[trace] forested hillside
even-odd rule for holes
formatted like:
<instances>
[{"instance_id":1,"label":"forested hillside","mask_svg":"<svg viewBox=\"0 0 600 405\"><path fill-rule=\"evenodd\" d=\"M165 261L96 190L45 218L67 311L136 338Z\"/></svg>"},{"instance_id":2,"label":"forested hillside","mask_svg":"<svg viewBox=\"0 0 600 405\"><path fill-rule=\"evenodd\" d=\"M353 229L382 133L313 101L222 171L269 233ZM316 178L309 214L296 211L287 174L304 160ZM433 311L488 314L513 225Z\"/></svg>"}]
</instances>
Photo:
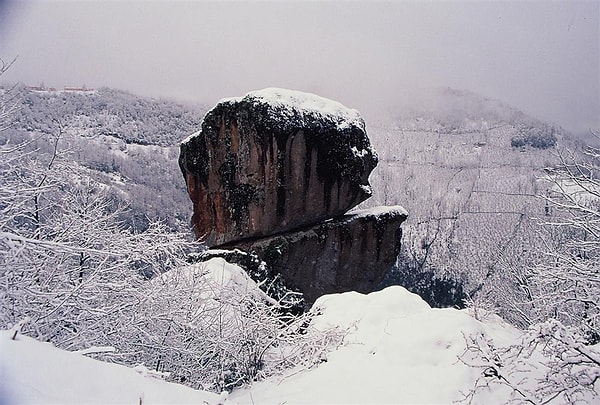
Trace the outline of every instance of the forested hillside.
<instances>
[{"instance_id":1,"label":"forested hillside","mask_svg":"<svg viewBox=\"0 0 600 405\"><path fill-rule=\"evenodd\" d=\"M176 145L198 126L204 111L202 107L180 104L170 101L145 98L120 90L105 88L93 91L40 91L23 88L22 105L14 119L16 129L53 134L57 126L61 126L82 137L91 138L103 135L116 137L128 144L155 145L166 147Z\"/></svg>"},{"instance_id":2,"label":"forested hillside","mask_svg":"<svg viewBox=\"0 0 600 405\"><path fill-rule=\"evenodd\" d=\"M531 321L530 302L522 285L527 268L544 254L550 244L560 244L561 237L540 224L553 218L556 213L545 198L551 195L554 184L547 171L561 164L559 154L581 147L561 129L539 121L495 100L456 90L442 89L434 104L413 109L412 116L403 111L393 124L370 127L369 133L381 159L371 178L375 193L366 205L403 204L409 212L409 218L403 226L403 247L399 262L384 284L402 283L421 295L432 305L462 305L469 300L494 310L518 326L527 326Z\"/></svg>"},{"instance_id":3,"label":"forested hillside","mask_svg":"<svg viewBox=\"0 0 600 405\"><path fill-rule=\"evenodd\" d=\"M49 159L57 151L61 157L80 164L88 176L109 186L114 199L128 205L130 209L126 220L134 229L141 230L146 228L150 220L162 219L173 229L188 230L191 207L177 162L180 141L197 129L204 112L201 106L187 106L168 101L142 98L123 91L105 88L89 92L35 91L21 88L18 104L13 117L11 127L0 134L1 143L9 140L15 144L24 141L31 142L27 148L41 159Z\"/></svg>"}]
</instances>

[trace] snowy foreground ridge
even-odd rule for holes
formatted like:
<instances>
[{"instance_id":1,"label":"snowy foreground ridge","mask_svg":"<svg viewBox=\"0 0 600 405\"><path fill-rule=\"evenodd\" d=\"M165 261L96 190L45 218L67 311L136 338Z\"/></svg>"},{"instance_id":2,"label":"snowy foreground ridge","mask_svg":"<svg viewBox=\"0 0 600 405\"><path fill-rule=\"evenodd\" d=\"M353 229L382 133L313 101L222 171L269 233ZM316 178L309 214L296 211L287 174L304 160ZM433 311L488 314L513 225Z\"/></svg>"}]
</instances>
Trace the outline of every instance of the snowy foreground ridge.
<instances>
[{"instance_id":1,"label":"snowy foreground ridge","mask_svg":"<svg viewBox=\"0 0 600 405\"><path fill-rule=\"evenodd\" d=\"M501 344L505 344L515 339L519 332L494 316L484 323L476 320L466 312L452 309L432 309L418 296L397 285L384 290L366 295L354 292L330 295L320 298L314 305L319 308L322 315L317 318L316 325L324 329L335 325L347 329L348 333L341 346L328 355L327 361L310 370L258 383L249 389L234 391L228 399L233 403L253 403L351 404L450 403L465 398L461 392L468 393L481 373L481 369L468 366L459 359L465 353L465 335L485 334ZM478 398L484 403L499 403L493 397L485 395Z\"/></svg>"},{"instance_id":2,"label":"snowy foreground ridge","mask_svg":"<svg viewBox=\"0 0 600 405\"><path fill-rule=\"evenodd\" d=\"M166 382L143 366L132 368L91 359L81 352L67 352L20 334L13 340L16 329L0 331L0 404L182 404L395 404L468 403L481 404L524 403L523 398L491 372L490 364L466 348L475 344L485 351L487 347L505 347L518 343L522 333L495 316L477 313L478 321L470 311L450 309L432 309L418 296L396 285L368 295L352 292L322 296L313 306L319 315L312 320L314 328L322 330L337 327L346 332L342 344L327 354L323 362L308 369L299 367L230 393L216 394ZM258 288L240 267L213 259L204 273L208 277L254 289ZM534 355L529 363L519 363L518 368L527 374L512 374L520 389L535 390L536 371L544 362L544 358ZM576 403L593 403L598 394L588 392ZM198 271L197 267L192 266L181 271ZM559 400L548 403L564 403Z\"/></svg>"},{"instance_id":3,"label":"snowy foreground ridge","mask_svg":"<svg viewBox=\"0 0 600 405\"><path fill-rule=\"evenodd\" d=\"M468 366L459 359L465 350L465 336L483 333L499 344L508 344L519 335L517 331L495 317L480 323L466 312L450 309L432 309L417 296L400 287L390 287L382 291L365 295L353 292L324 296L314 304L322 310L316 325L325 328L335 324L347 329L348 333L342 345L328 355L327 361L309 370L293 370L283 375L234 391L227 396L192 389L163 381L152 376L143 368L134 369L87 358L82 354L66 352L21 335L13 341L11 331L0 331L0 378L2 382L1 403L30 404L106 403L153 404L180 403L210 404L353 403L451 403L462 398L461 391L468 393L481 373L481 368ZM501 387L493 392L503 397L479 397L481 403L498 403L507 398L508 392Z\"/></svg>"},{"instance_id":4,"label":"snowy foreground ridge","mask_svg":"<svg viewBox=\"0 0 600 405\"><path fill-rule=\"evenodd\" d=\"M193 403L217 403L218 395L163 381L148 375L143 367L135 369L119 365L107 363L88 358L81 354L64 351L56 348L49 343L43 343L21 335L13 342L11 331L0 331L0 353L2 354L0 362L0 404L111 404L115 403L142 404Z\"/></svg>"}]
</instances>

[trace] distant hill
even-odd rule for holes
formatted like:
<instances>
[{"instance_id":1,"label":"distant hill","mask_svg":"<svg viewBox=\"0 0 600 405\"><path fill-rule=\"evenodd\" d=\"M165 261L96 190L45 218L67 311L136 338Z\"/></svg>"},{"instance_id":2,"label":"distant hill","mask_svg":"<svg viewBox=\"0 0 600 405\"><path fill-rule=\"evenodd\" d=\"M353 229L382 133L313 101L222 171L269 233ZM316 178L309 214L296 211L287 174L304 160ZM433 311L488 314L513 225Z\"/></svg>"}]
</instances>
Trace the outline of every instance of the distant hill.
<instances>
[{"instance_id":1,"label":"distant hill","mask_svg":"<svg viewBox=\"0 0 600 405\"><path fill-rule=\"evenodd\" d=\"M42 159L51 153L54 139L60 139L59 148L69 154L69 158L78 162L89 176L111 187L115 199L127 203L131 208L129 217L124 219L135 229L144 229L150 219L164 219L173 229L188 230L191 206L177 161L180 141L198 129L205 110L200 106L190 106L168 101L139 97L125 91L103 88L93 92L74 92L32 91L22 87L20 104L11 128L0 134L0 141L17 143L22 140L35 140L30 145L32 156Z\"/></svg>"},{"instance_id":2,"label":"distant hill","mask_svg":"<svg viewBox=\"0 0 600 405\"><path fill-rule=\"evenodd\" d=\"M205 109L198 106L188 106L170 101L140 97L124 91L104 87L92 92L32 91L24 88L22 105L16 119L15 128L28 131L47 132L53 131L53 122L57 122L84 137L95 137L101 135L113 136L126 142L144 145L174 146L198 127Z\"/></svg>"},{"instance_id":3,"label":"distant hill","mask_svg":"<svg viewBox=\"0 0 600 405\"><path fill-rule=\"evenodd\" d=\"M416 103L412 110L399 111L396 120L386 125L368 126L369 135L381 160L371 176L374 195L363 206L402 204L409 212L409 218L404 225L403 248L398 268L387 280L386 284L400 283L417 292L433 305L458 305L466 298L488 299L496 305L508 308L507 301L519 299L506 289L495 290L494 286L514 283L515 274L506 274L506 268L518 269L541 252L543 241L538 219L552 215L543 198L549 186L544 180L544 168L557 165L557 152L566 145L571 149L579 147L568 133L531 117L508 105L471 93L444 88L425 104ZM512 321L510 314L501 314Z\"/></svg>"},{"instance_id":4,"label":"distant hill","mask_svg":"<svg viewBox=\"0 0 600 405\"><path fill-rule=\"evenodd\" d=\"M422 98L416 98L415 103L396 113L393 123L398 129L410 131L426 131L450 134L459 133L473 133L485 131L509 124L517 130L511 137L511 145L519 147L528 145L542 149L554 146L558 138L572 138L565 131L534 118L511 106L500 101L482 96L471 92L447 88L437 89Z\"/></svg>"}]
</instances>

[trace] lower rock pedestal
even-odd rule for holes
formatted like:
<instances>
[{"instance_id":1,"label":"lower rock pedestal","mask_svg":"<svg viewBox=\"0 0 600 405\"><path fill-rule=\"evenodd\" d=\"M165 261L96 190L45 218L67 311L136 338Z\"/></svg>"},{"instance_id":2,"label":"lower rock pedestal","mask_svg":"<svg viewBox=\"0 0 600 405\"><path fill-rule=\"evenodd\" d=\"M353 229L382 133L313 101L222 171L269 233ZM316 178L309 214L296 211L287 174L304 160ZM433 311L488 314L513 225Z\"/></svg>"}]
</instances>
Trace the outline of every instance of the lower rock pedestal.
<instances>
[{"instance_id":1,"label":"lower rock pedestal","mask_svg":"<svg viewBox=\"0 0 600 405\"><path fill-rule=\"evenodd\" d=\"M256 253L272 269L281 274L287 286L302 292L307 302L311 303L323 294L353 291L364 293L372 292L395 262L400 250L401 232L400 224L407 218L407 213L402 207L379 207L372 209L359 211L306 228L265 238L233 243L222 247L237 248Z\"/></svg>"}]
</instances>

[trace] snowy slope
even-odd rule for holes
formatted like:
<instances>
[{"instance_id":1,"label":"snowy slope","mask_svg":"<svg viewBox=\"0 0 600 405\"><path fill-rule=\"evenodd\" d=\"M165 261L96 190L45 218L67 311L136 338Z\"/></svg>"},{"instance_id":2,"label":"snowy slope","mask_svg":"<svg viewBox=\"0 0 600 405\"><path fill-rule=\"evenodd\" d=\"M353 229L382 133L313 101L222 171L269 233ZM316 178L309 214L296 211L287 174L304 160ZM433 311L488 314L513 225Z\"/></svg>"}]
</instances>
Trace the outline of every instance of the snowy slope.
<instances>
[{"instance_id":1,"label":"snowy slope","mask_svg":"<svg viewBox=\"0 0 600 405\"><path fill-rule=\"evenodd\" d=\"M484 333L500 345L510 343L519 332L495 318L485 323L479 322L464 311L448 309L432 309L417 296L400 287L390 287L385 290L366 295L353 292L324 296L315 303L321 314L317 317L315 326L324 329L337 325L349 331L341 347L329 354L327 361L309 370L295 369L286 374L231 393L226 404L306 403L448 403L462 398L461 391L469 392L482 369L467 366L458 359L465 351L465 335ZM80 354L66 352L24 336L13 342L8 331L0 333L1 369L2 386L10 388L4 394L10 403L137 403L141 397L143 403L218 403L218 395L194 390L141 375L132 369L87 358ZM501 390L494 393L505 398L508 392Z\"/></svg>"},{"instance_id":2,"label":"snowy slope","mask_svg":"<svg viewBox=\"0 0 600 405\"><path fill-rule=\"evenodd\" d=\"M217 404L219 396L213 393L199 391L183 386L166 382L150 376L144 376L144 369L138 371L124 366L97 361L80 354L64 351L56 348L49 343L42 343L20 334L13 342L11 331L0 331L0 351L1 355L0 368L0 404L113 404L122 403L147 405L152 404L180 403L197 404Z\"/></svg>"},{"instance_id":3,"label":"snowy slope","mask_svg":"<svg viewBox=\"0 0 600 405\"><path fill-rule=\"evenodd\" d=\"M537 352L512 364L506 357L496 357L499 348L522 344L523 332L507 324L497 316L471 310L433 309L418 296L399 286L394 286L367 295L353 292L323 296L316 301L313 308L318 315L312 320L312 327L327 332L332 326L346 332L340 345L322 357L323 362L313 366L298 366L250 386L219 395L166 382L154 377L143 367L131 368L87 358L83 354L64 351L22 335L12 340L12 331L0 331L0 404L118 404L173 404L182 403L211 404L448 404L457 402L479 404L524 403L524 395L537 396L538 379L543 377L549 361L545 354ZM249 280L240 268L215 259L210 264L214 271L206 273L208 277L221 279L248 287ZM600 395L600 381L589 390L578 392L575 403L595 403ZM587 355L598 356L600 345L585 347ZM564 404L564 397L558 396L547 403ZM494 372L494 366L508 380L502 381ZM594 377L597 370L592 368L587 375ZM511 389L509 380L521 391Z\"/></svg>"}]
</instances>

